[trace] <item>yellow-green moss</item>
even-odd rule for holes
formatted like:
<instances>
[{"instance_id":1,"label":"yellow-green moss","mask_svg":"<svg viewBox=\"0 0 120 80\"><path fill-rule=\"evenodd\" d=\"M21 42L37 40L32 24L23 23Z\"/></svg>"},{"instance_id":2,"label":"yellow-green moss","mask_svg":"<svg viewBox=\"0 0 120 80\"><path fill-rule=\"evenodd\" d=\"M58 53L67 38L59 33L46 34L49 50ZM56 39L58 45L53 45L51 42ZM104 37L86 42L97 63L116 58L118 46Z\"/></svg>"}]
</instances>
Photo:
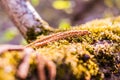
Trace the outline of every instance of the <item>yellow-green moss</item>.
<instances>
[{"instance_id":1,"label":"yellow-green moss","mask_svg":"<svg viewBox=\"0 0 120 80\"><path fill-rule=\"evenodd\" d=\"M65 39L53 42L51 42L41 48L39 48L35 49L48 59L55 61L57 68L57 73L56 80L103 80L107 79L114 80L118 80L120 79L119 74L120 76L120 17L116 17L116 18L103 19L99 20L95 20L82 25L71 28L70 30L87 30L91 32L91 34L83 36L71 37L69 37ZM22 58L22 57L19 53L15 52L12 52L15 54L10 53L9 56L7 52L5 55L0 55L0 80L15 80L15 74L17 67L19 64ZM27 79L25 80L29 80L30 77L36 75L35 71L36 69L35 68L36 64L32 60L30 71ZM9 65L15 68L9 73L6 73L4 69L5 68L10 66ZM63 31L61 30L56 30L56 32ZM44 37L45 36L40 36L40 38ZM6 76L6 79L2 77ZM3 63L2 61L3 59Z\"/></svg>"},{"instance_id":2,"label":"yellow-green moss","mask_svg":"<svg viewBox=\"0 0 120 80\"><path fill-rule=\"evenodd\" d=\"M23 55L23 54L19 52L19 53L15 51L11 51L13 52L5 52L4 54L0 55L0 80L16 80L15 77L16 72L17 68L17 65L21 62L18 60L22 59Z\"/></svg>"},{"instance_id":3,"label":"yellow-green moss","mask_svg":"<svg viewBox=\"0 0 120 80\"><path fill-rule=\"evenodd\" d=\"M113 80L116 79L120 79L119 77L116 78L115 74L120 74L119 72L120 68L118 65L120 65L120 55L119 57L120 49L120 17L116 17L118 18L113 18L97 20L92 21L82 25L71 28L70 30L87 30L91 32L91 34L89 35L73 37L72 38L70 37L65 39L50 43L48 45L38 49L39 52L44 55L51 60L55 61L55 62L57 65L57 80L71 80L69 79L76 80L81 80L85 79L87 80L94 79L99 80L104 79L109 77L109 78ZM71 78L65 78L69 76ZM59 29L58 31L60 31ZM112 77L114 78L111 78Z\"/></svg>"}]
</instances>

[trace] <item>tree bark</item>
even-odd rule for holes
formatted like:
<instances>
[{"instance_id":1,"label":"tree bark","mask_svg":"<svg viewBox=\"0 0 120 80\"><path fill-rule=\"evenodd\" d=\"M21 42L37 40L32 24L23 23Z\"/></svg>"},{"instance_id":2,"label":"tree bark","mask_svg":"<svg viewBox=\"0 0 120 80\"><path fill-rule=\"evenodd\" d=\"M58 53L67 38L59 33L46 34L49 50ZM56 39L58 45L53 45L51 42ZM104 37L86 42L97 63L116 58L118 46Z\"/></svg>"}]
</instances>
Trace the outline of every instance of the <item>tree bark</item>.
<instances>
[{"instance_id":1,"label":"tree bark","mask_svg":"<svg viewBox=\"0 0 120 80\"><path fill-rule=\"evenodd\" d=\"M41 34L43 34L44 30L51 31L52 29L38 14L32 6L29 1L25 0L0 0L0 3L5 10L8 14L10 18L21 33L25 39L30 40L32 40L36 38L36 35Z\"/></svg>"}]
</instances>

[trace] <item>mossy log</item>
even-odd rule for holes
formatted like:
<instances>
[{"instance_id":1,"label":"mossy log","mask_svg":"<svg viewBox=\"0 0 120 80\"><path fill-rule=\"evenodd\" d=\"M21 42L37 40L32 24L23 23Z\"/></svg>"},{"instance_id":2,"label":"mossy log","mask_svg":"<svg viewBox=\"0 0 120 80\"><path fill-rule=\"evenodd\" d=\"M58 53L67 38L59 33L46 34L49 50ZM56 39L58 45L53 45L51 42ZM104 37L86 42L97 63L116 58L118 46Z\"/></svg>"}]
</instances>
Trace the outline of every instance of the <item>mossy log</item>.
<instances>
[{"instance_id":1,"label":"mossy log","mask_svg":"<svg viewBox=\"0 0 120 80\"><path fill-rule=\"evenodd\" d=\"M70 36L66 38L51 42L41 47L34 48L40 53L40 54L51 60L55 63L57 67L57 71L56 80L120 80L120 17L115 17L117 18L112 18L97 20L92 21L82 25L74 27L66 31L73 30L86 30L90 32L90 34L82 36ZM21 52L12 51L10 52L5 52L7 53L1 55L0 58L0 80L17 80L16 73L17 68L20 63L22 59L23 54L22 56ZM36 65L36 64L34 61L34 54L30 62L31 65L30 70L28 76L26 80L32 80L34 77L34 80L37 80ZM56 30L56 32L65 32L62 30ZM39 36L39 38L42 38L46 36L44 36ZM30 46L33 47L34 47L34 45ZM47 75L47 71L46 69L46 73Z\"/></svg>"}]
</instances>

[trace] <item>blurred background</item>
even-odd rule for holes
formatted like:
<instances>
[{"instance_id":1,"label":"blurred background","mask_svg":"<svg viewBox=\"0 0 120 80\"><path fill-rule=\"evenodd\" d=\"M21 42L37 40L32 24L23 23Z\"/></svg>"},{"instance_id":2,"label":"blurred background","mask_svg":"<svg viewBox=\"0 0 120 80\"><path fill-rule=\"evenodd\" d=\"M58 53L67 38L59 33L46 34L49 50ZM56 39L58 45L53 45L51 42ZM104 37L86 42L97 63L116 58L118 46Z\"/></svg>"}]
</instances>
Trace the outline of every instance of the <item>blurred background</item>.
<instances>
[{"instance_id":1,"label":"blurred background","mask_svg":"<svg viewBox=\"0 0 120 80\"><path fill-rule=\"evenodd\" d=\"M105 18L109 17L118 16L120 13L120 0L30 0L30 1L42 18L50 24L50 26L51 26L55 28L59 28L63 29L70 28L70 26L72 26L79 25L91 20L96 19ZM9 18L1 7L0 8L0 44L20 44L25 45L26 43L26 42L21 35L14 25L10 20Z\"/></svg>"}]
</instances>

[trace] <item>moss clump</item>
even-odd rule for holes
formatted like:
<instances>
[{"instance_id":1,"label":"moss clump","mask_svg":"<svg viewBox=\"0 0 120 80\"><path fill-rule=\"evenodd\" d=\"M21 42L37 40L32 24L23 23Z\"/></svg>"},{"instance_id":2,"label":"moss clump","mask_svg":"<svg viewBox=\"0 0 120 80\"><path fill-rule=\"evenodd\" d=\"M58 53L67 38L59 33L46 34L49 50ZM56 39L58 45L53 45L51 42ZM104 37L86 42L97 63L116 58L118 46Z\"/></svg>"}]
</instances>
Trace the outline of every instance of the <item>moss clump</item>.
<instances>
[{"instance_id":1,"label":"moss clump","mask_svg":"<svg viewBox=\"0 0 120 80\"><path fill-rule=\"evenodd\" d=\"M116 17L118 18L113 18L97 20L92 21L82 25L71 28L70 30L87 30L91 32L91 34L83 36L68 37L68 38L52 42L51 42L44 46L36 49L41 54L49 59L54 61L57 67L57 73L56 80L104 80L108 79L111 80L120 80L120 76L119 78L120 72L120 17ZM0 80L10 80L10 79L14 80L16 79L15 74L17 67L21 61L23 56L21 55L17 52L12 52L13 54L10 53L10 56L6 56L5 57L6 54L8 55L8 52L3 55L1 55L0 58L1 62L0 69ZM36 62L35 64L32 60L29 74L26 80L30 80L31 77L37 80L37 78L35 78L36 74L35 72L36 70L35 65L36 67ZM9 74L6 73L4 69L5 67L9 66L9 65L14 67L15 68L10 70L13 71ZM9 77L9 78L3 79L2 77L5 76L5 75ZM39 37L41 38L44 37L43 35ZM6 62L2 63L2 60ZM58 32L62 30L57 30ZM16 54L17 56L17 57L15 56Z\"/></svg>"},{"instance_id":2,"label":"moss clump","mask_svg":"<svg viewBox=\"0 0 120 80\"><path fill-rule=\"evenodd\" d=\"M39 49L38 51L42 53L44 55L51 60L53 60L57 65L57 69L58 73L56 78L58 79L56 80L68 80L72 78L73 79L79 80L80 79L90 79L92 74L93 76L97 75L99 68L97 64L94 62L96 61L94 57L94 55L90 54L89 51L87 51L85 46L81 43L70 43L66 40L60 40L59 42L55 42L51 44L49 44L49 45Z\"/></svg>"},{"instance_id":3,"label":"moss clump","mask_svg":"<svg viewBox=\"0 0 120 80\"><path fill-rule=\"evenodd\" d=\"M19 65L21 58L22 60L23 55L20 51L19 53L15 51L11 51L13 52L5 52L4 54L0 55L0 80L16 80L15 75L17 70L17 66Z\"/></svg>"},{"instance_id":4,"label":"moss clump","mask_svg":"<svg viewBox=\"0 0 120 80\"><path fill-rule=\"evenodd\" d=\"M37 49L40 53L44 55L51 60L53 60L57 65L57 75L56 79L59 80L91 80L89 79L97 80L106 79L115 80L119 80L120 78L118 75L120 75L120 34L120 17L116 17L118 18L113 18L97 20L92 21L82 25L71 28L70 30L87 30L91 32L91 34L89 35L73 37L68 37L67 39L61 40L54 42L50 43L47 45L41 48Z\"/></svg>"}]
</instances>

